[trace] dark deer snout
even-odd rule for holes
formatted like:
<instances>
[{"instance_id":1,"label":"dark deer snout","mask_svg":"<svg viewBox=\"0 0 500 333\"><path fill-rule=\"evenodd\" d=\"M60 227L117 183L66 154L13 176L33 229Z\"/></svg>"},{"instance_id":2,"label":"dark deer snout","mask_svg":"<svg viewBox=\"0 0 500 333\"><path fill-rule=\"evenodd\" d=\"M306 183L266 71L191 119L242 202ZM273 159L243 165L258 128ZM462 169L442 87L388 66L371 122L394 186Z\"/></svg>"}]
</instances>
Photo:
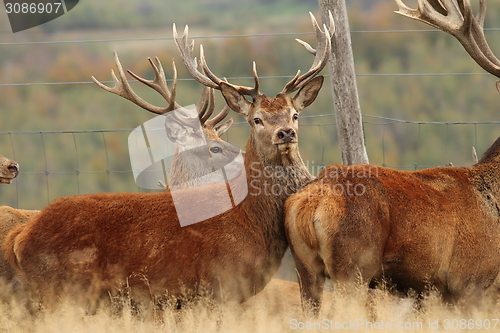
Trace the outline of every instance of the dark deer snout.
<instances>
[{"instance_id":1,"label":"dark deer snout","mask_svg":"<svg viewBox=\"0 0 500 333\"><path fill-rule=\"evenodd\" d=\"M17 175L19 171L19 165L17 163L13 163L6 168L15 176L17 176Z\"/></svg>"},{"instance_id":2,"label":"dark deer snout","mask_svg":"<svg viewBox=\"0 0 500 333\"><path fill-rule=\"evenodd\" d=\"M283 129L279 131L278 131L277 135L279 140L280 140L284 143L289 143L295 140L296 136L296 134L295 130L290 128L291 129Z\"/></svg>"}]
</instances>

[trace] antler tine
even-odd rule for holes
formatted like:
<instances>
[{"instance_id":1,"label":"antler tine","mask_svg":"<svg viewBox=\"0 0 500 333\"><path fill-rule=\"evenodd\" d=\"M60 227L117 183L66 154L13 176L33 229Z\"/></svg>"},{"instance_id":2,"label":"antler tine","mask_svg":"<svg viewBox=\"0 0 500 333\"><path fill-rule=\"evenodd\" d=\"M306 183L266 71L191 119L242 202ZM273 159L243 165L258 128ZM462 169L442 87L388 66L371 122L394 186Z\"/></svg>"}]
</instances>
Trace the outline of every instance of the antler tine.
<instances>
[{"instance_id":1,"label":"antler tine","mask_svg":"<svg viewBox=\"0 0 500 333\"><path fill-rule=\"evenodd\" d=\"M220 84L224 81L216 76L209 68L204 55L203 46L200 44L200 62L201 72L198 68L198 64L196 58L192 55L194 48L194 41L188 42L188 26L186 25L182 38L177 33L175 22L173 25L173 33L176 44L181 54L181 56L188 71L193 78L205 86L215 89L220 90ZM255 87L253 88L243 86L231 85L241 93L247 95L254 97L260 95L259 88L259 82L254 64L254 69L253 71L255 83Z\"/></svg>"},{"instance_id":2,"label":"antler tine","mask_svg":"<svg viewBox=\"0 0 500 333\"><path fill-rule=\"evenodd\" d=\"M153 80L147 80L137 75L130 70L126 71L136 79L141 82L153 89L159 93L163 96L165 100L169 102L168 110L172 110L180 108L181 106L175 102L177 82L177 71L174 59L172 62L173 74L172 91L170 92L166 81L166 77L161 63L158 57L155 57L156 65L152 59L148 57L148 61L149 61L155 73L155 76Z\"/></svg>"},{"instance_id":3,"label":"antler tine","mask_svg":"<svg viewBox=\"0 0 500 333\"><path fill-rule=\"evenodd\" d=\"M205 126L206 121L208 120L213 113L215 105L215 96L214 89L203 85L202 92L199 102L197 104L197 110L199 110L199 116L202 126ZM201 71L204 71L203 67Z\"/></svg>"},{"instance_id":4,"label":"antler tine","mask_svg":"<svg viewBox=\"0 0 500 333\"><path fill-rule=\"evenodd\" d=\"M197 110L199 110L199 116L202 126L210 128L213 128L227 116L229 112L229 107L226 105L216 116L211 119L209 119L212 115L214 110L215 104L215 94L214 89L209 87L203 86L202 96L201 94L200 100L197 105Z\"/></svg>"},{"instance_id":5,"label":"antler tine","mask_svg":"<svg viewBox=\"0 0 500 333\"><path fill-rule=\"evenodd\" d=\"M230 110L228 105L225 105L223 109L214 117L211 119L207 120L205 124L207 126L205 127L210 127L214 128L217 125L228 115L229 111Z\"/></svg>"},{"instance_id":6,"label":"antler tine","mask_svg":"<svg viewBox=\"0 0 500 333\"><path fill-rule=\"evenodd\" d=\"M219 81L214 82L201 72L198 70L198 66L196 58L191 55L194 49L194 41L188 42L188 27L186 24L184 32L182 37L179 37L177 32L175 22L173 25L173 33L175 41L184 63L188 71L193 78L204 85L215 89L219 89Z\"/></svg>"},{"instance_id":7,"label":"antler tine","mask_svg":"<svg viewBox=\"0 0 500 333\"><path fill-rule=\"evenodd\" d=\"M335 25L331 11L328 12L329 20L329 27L328 31L331 37L334 35L335 31ZM296 41L300 43L302 45L312 54L316 56L316 49L310 46L310 44L300 39L296 39ZM310 14L312 17L314 27L318 26L318 24L314 17L314 15L313 17L311 12ZM321 30L316 30L316 39L319 40L322 38L318 34L318 32L321 32Z\"/></svg>"},{"instance_id":8,"label":"antler tine","mask_svg":"<svg viewBox=\"0 0 500 333\"><path fill-rule=\"evenodd\" d=\"M210 117L213 113L215 102L215 98L214 89L209 87L203 86L202 93L199 101L196 106L198 112L201 125L205 125L206 122Z\"/></svg>"},{"instance_id":9,"label":"antler tine","mask_svg":"<svg viewBox=\"0 0 500 333\"><path fill-rule=\"evenodd\" d=\"M100 82L93 76L91 78L98 86L107 91L113 93L122 97L130 101L148 111L158 114L164 114L164 113L172 110L172 99L175 94L165 93L165 95L162 92L162 96L169 102L169 106L164 108L153 105L147 102L137 95L131 88L127 80L126 75L120 62L117 52L115 50L114 55L115 63L118 69L119 78L112 69L111 72L115 86L112 88L105 85ZM170 95L170 100L166 96ZM147 81L142 79L141 82L142 82ZM138 78L135 74L133 75Z\"/></svg>"},{"instance_id":10,"label":"antler tine","mask_svg":"<svg viewBox=\"0 0 500 333\"><path fill-rule=\"evenodd\" d=\"M286 85L282 91L282 93L290 93L299 89L316 76L324 67L328 61L331 49L331 38L335 30L335 27L332 14L333 13L329 12L330 29L328 29L326 25L323 25L323 31L320 27L313 14L310 12L311 20L316 32L317 49L312 48L308 43L298 39L296 40L302 45L311 53L316 56L311 67L304 75L300 75L300 69L292 80Z\"/></svg>"},{"instance_id":11,"label":"antler tine","mask_svg":"<svg viewBox=\"0 0 500 333\"><path fill-rule=\"evenodd\" d=\"M215 96L214 89L204 86L200 100L197 104L197 110L199 110L199 116L201 125L207 128L214 128L228 115L229 111L229 107L226 105L216 116L211 119L209 119L212 115L214 110L215 104Z\"/></svg>"},{"instance_id":12,"label":"antler tine","mask_svg":"<svg viewBox=\"0 0 500 333\"><path fill-rule=\"evenodd\" d=\"M409 8L402 0L395 0L399 8L395 13L421 21L452 35L458 40L473 59L485 70L495 76L500 78L500 60L493 53L486 40L484 33L484 22L486 14L486 4L485 0L479 0L479 11L476 17L472 11L470 0L419 0L417 9Z\"/></svg>"},{"instance_id":13,"label":"antler tine","mask_svg":"<svg viewBox=\"0 0 500 333\"><path fill-rule=\"evenodd\" d=\"M226 104L222 110L214 117L211 119L205 121L204 125L205 127L214 128L228 115L229 111L229 106ZM258 92L258 89L259 85L255 67L255 61L254 63L254 76L256 79L256 83L255 88ZM212 97L212 101L215 103L214 89L210 89L212 94L211 97ZM214 105L213 103L211 106L211 110L210 115L213 113ZM227 83L227 79L225 77L223 81Z\"/></svg>"}]
</instances>

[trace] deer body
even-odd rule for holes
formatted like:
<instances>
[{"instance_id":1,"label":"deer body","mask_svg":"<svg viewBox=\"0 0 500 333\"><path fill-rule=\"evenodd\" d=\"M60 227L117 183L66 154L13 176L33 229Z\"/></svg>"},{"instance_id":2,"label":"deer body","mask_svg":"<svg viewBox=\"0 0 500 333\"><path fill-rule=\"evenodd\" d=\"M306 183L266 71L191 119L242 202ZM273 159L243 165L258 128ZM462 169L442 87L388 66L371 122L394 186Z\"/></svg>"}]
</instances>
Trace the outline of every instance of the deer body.
<instances>
[{"instance_id":1,"label":"deer body","mask_svg":"<svg viewBox=\"0 0 500 333\"><path fill-rule=\"evenodd\" d=\"M45 208L25 225L13 230L5 244L7 258L26 278L31 286L46 301L51 292L57 292L70 281L96 297L100 294L128 284L133 289L145 290L149 288L154 295L168 294L181 297L184 291L189 290L196 294L205 288L217 299L227 299L242 301L260 291L277 270L287 247L287 243L282 224L283 214L283 204L288 192L283 190L281 195L263 196L263 186L288 188L293 191L312 179L295 148L285 155L275 146L275 158L264 163L255 148L255 138L251 136L246 150L245 163L249 193L243 202L229 211L206 221L180 228L170 192L151 194L90 194L58 199ZM209 206L216 195L226 191L226 184L213 184L195 190L189 189L178 190L194 203L193 209ZM288 173L275 176L270 173L270 164Z\"/></svg>"},{"instance_id":2,"label":"deer body","mask_svg":"<svg viewBox=\"0 0 500 333\"><path fill-rule=\"evenodd\" d=\"M500 137L488 150L480 161L470 168L434 168L421 171L405 172L365 165L345 167L340 165L328 166L319 177L287 200L285 227L301 284L302 307L317 312L321 303L321 295L325 278L329 277L336 283L350 286L360 276L364 282L373 283L385 277L400 290L413 289L421 293L429 283L437 288L448 301L466 300L480 301L486 293L498 291L500 280L499 206L500 194L499 173ZM500 77L500 60L494 56L485 38L484 27L486 12L486 0L480 0L478 14L473 13L470 0L419 0L416 8L409 7L401 0L395 0L399 8L396 13L424 22L454 36L469 54L481 67L495 76Z\"/></svg>"},{"instance_id":3,"label":"deer body","mask_svg":"<svg viewBox=\"0 0 500 333\"><path fill-rule=\"evenodd\" d=\"M468 297L479 299L488 290L496 290L500 281L500 231L498 201L500 197L500 184L498 180L500 143L499 138L477 164L469 168L431 168L420 171L406 172L366 165L350 166L330 165L312 182L287 200L285 227L297 268L302 287L303 304L319 307L324 279L329 276L335 284L353 284L359 276L366 282L376 282L383 278L391 282L400 290L412 289L422 293L429 284L435 286L447 300L454 301ZM351 188L357 188L358 192L347 193L348 183Z\"/></svg>"},{"instance_id":4,"label":"deer body","mask_svg":"<svg viewBox=\"0 0 500 333\"><path fill-rule=\"evenodd\" d=\"M201 136L198 132L196 138L202 137L207 144L199 149L205 149L200 155L206 155L205 163L193 162L196 156L189 152L182 154L177 146L170 170L169 179L170 188L166 191L192 186L196 186L199 173L207 171L207 161L216 167L237 154L239 150L234 146L220 139L220 136L232 125L232 119L225 122L220 123L228 112L227 108L211 119L207 119L213 114L214 109L213 98L213 89L203 89L197 108L199 112L199 120L193 119L182 119L166 123L165 127L170 140L177 142L189 142L191 138L189 134L185 132L184 122L190 121L201 126ZM156 82L163 88L158 90L170 104L170 108L163 109L153 106L146 102L136 103L140 98L133 93L127 81L122 67L116 53L115 59L120 75L119 86L129 91L126 95L122 90L112 89L104 86L95 80L97 84L109 91L131 100L140 106L153 113L169 112L172 107L182 108L175 103L175 88L176 82L172 83L174 87L172 93L168 90L162 66L157 58L157 66L150 60L152 66L156 74ZM29 219L38 214L40 210L29 210L17 209L7 206L0 206L0 243L3 243L7 236L15 227L25 224ZM0 277L7 285L15 281L15 271L1 252L0 257ZM0 156L0 160L5 162L9 167L18 169L18 164ZM174 134L171 130L173 126L177 126L181 129ZM145 80L132 73L140 81L151 84L150 81ZM217 153L210 152L215 146Z\"/></svg>"}]
</instances>

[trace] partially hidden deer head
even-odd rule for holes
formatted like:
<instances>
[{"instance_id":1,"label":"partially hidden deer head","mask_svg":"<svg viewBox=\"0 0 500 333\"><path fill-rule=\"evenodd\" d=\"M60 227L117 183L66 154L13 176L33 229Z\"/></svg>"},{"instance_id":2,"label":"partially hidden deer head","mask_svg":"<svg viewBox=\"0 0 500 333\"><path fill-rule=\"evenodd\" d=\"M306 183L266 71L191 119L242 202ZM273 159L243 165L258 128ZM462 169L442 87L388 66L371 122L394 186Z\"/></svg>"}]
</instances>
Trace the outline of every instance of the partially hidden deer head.
<instances>
[{"instance_id":1,"label":"partially hidden deer head","mask_svg":"<svg viewBox=\"0 0 500 333\"><path fill-rule=\"evenodd\" d=\"M9 184L11 184L14 178L16 178L19 172L19 164L16 162L8 158L1 155L0 156L0 183Z\"/></svg>"},{"instance_id":2,"label":"partially hidden deer head","mask_svg":"<svg viewBox=\"0 0 500 333\"><path fill-rule=\"evenodd\" d=\"M141 187L150 188L156 188L157 178L167 178L170 190L194 186L199 186L222 181L214 172L229 164L236 158L241 155L241 150L229 143L224 141L219 137L232 125L232 119L222 122L229 112L227 106L218 114L211 119L215 106L213 88L204 87L199 101L193 108L183 107L175 102L177 81L177 74L175 63L173 63L174 75L171 92L168 87L164 71L158 58L148 59L155 73L155 79L147 80L128 70L129 74L139 81L152 88L163 96L168 103L167 107L159 107L146 102L132 90L116 52L115 60L118 70L118 78L112 70L115 87L111 88L92 78L101 88L127 99L146 110L160 116L145 123L134 131L129 138L129 148L138 145L137 141L144 143L141 151L135 152L131 149L131 160L136 180ZM242 161L235 164L234 169L242 165ZM170 149L172 155L167 155ZM235 169L231 174L237 173ZM162 176L167 173L167 177Z\"/></svg>"}]
</instances>

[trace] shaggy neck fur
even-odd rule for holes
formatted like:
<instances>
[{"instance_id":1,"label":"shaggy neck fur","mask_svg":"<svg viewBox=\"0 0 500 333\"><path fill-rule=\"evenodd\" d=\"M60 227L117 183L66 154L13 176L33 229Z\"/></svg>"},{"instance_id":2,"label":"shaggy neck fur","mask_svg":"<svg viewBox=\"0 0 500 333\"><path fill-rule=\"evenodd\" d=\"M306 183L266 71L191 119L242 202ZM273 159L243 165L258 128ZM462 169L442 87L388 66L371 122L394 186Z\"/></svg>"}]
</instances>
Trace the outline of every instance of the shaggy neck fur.
<instances>
[{"instance_id":1,"label":"shaggy neck fur","mask_svg":"<svg viewBox=\"0 0 500 333\"><path fill-rule=\"evenodd\" d=\"M270 241L270 258L279 260L272 264L278 267L280 263L288 244L287 244L283 221L284 217L284 203L287 198L313 179L300 156L298 149L294 149L287 154L278 154L274 159L266 159L258 154L255 148L254 137L250 136L246 149L245 166L248 190L248 194L241 206L247 216L254 216L252 220L261 223L254 223L254 227L260 229Z\"/></svg>"},{"instance_id":2,"label":"shaggy neck fur","mask_svg":"<svg viewBox=\"0 0 500 333\"><path fill-rule=\"evenodd\" d=\"M488 213L496 217L500 217L500 180L498 176L500 173L500 138L498 138L483 155L479 162L471 168L470 174L471 182L480 195L481 203Z\"/></svg>"}]
</instances>

